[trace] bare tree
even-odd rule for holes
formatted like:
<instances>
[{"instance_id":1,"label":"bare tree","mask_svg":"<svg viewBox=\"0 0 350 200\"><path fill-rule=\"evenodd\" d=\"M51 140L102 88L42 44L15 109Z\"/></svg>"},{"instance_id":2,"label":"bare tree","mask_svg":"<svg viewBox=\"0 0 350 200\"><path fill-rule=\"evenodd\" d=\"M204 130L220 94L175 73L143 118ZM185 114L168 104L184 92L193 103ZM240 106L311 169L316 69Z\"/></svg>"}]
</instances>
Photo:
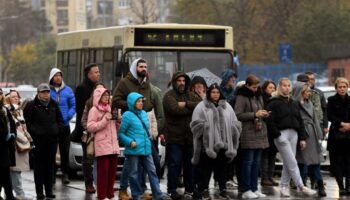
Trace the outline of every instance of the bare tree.
<instances>
[{"instance_id":1,"label":"bare tree","mask_svg":"<svg viewBox=\"0 0 350 200\"><path fill-rule=\"evenodd\" d=\"M135 1L132 1L131 5L131 9L134 14L136 17L136 19L134 21L135 24L144 24L149 23L156 22L159 17L155 0L139 0Z\"/></svg>"}]
</instances>

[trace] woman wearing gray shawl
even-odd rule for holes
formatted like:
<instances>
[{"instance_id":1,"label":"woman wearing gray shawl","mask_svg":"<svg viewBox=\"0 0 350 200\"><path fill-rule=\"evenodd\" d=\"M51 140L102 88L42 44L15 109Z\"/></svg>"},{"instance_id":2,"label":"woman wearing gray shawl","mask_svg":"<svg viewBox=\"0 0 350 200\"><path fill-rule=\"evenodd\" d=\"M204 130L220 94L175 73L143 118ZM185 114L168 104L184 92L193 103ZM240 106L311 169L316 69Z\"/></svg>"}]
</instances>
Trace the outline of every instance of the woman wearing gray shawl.
<instances>
[{"instance_id":1,"label":"woman wearing gray shawl","mask_svg":"<svg viewBox=\"0 0 350 200\"><path fill-rule=\"evenodd\" d=\"M307 145L306 145L305 149L298 149L296 157L298 162L300 173L304 183L305 184L308 172L308 165L311 173L317 182L318 186L318 195L323 198L326 194L320 170L320 164L323 159L321 151L321 147L322 131L317 120L315 113L314 107L312 103L309 99L311 94L311 90L309 85L305 83L301 82L296 82L292 91L293 98L299 103L301 117L304 123L305 129L308 136L306 140Z\"/></svg>"},{"instance_id":2,"label":"woman wearing gray shawl","mask_svg":"<svg viewBox=\"0 0 350 200\"><path fill-rule=\"evenodd\" d=\"M225 101L220 91L218 84L214 83L208 88L206 96L196 107L193 113L190 125L193 135L193 143L194 151L192 161L196 168L195 173L195 180L197 187L198 195L194 194L194 198L209 198L208 187L212 172L214 171L217 180L219 184L220 192L220 196L223 198L227 198L226 187L226 172L225 168L227 164L233 160L237 153L239 138L241 130L241 123L238 121L234 111L230 105Z\"/></svg>"}]
</instances>

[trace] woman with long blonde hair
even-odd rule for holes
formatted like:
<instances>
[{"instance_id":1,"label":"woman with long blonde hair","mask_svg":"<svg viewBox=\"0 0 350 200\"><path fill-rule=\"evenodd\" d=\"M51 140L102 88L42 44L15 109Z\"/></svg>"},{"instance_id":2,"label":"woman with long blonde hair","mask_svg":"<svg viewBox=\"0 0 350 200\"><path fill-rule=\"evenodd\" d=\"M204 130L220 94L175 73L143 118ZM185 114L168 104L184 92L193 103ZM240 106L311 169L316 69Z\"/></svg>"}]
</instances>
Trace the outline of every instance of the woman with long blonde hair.
<instances>
[{"instance_id":1,"label":"woman with long blonde hair","mask_svg":"<svg viewBox=\"0 0 350 200\"><path fill-rule=\"evenodd\" d=\"M298 141L301 149L305 149L306 145L305 140L307 137L302 119L300 113L298 103L292 99L290 95L291 89L291 81L287 78L281 78L277 88L277 95L272 98L267 108L270 113L268 124L268 133L274 138L274 142L281 155L283 162L283 167L281 179L281 197L290 197L289 186L290 179L293 179L294 183L302 193L308 196L312 196L316 194L316 191L310 189L304 186L299 170L295 156L296 156L296 149Z\"/></svg>"}]
</instances>

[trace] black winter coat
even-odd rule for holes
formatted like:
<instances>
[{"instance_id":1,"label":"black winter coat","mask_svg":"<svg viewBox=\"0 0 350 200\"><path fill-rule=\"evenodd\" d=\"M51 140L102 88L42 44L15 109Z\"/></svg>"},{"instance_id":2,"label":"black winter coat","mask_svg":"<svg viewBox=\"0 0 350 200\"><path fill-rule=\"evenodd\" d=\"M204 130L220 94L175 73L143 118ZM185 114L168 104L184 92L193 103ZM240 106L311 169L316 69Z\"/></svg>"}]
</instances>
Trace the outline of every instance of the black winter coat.
<instances>
[{"instance_id":1,"label":"black winter coat","mask_svg":"<svg viewBox=\"0 0 350 200\"><path fill-rule=\"evenodd\" d=\"M306 140L307 136L302 119L300 114L298 102L295 101L290 98L289 99L282 97L275 97L270 100L267 106L267 111L271 111L269 119L267 121L268 128L268 132L273 138L277 138L281 135L280 131L286 129L293 129L297 131L299 140Z\"/></svg>"},{"instance_id":2,"label":"black winter coat","mask_svg":"<svg viewBox=\"0 0 350 200\"><path fill-rule=\"evenodd\" d=\"M75 129L72 134L71 136L71 140L75 142L81 142L81 138L83 134L84 129L81 124L81 122L86 102L91 96L95 86L95 83L94 83L87 78L81 83L83 84L78 85L75 91L76 105L76 124Z\"/></svg>"},{"instance_id":3,"label":"black winter coat","mask_svg":"<svg viewBox=\"0 0 350 200\"><path fill-rule=\"evenodd\" d=\"M37 95L34 100L28 103L24 110L24 116L26 123L28 132L31 134L34 143L45 141L46 142L57 142L58 136L63 132L64 128L64 124L62 116L57 103L51 99L47 106L41 103Z\"/></svg>"},{"instance_id":4,"label":"black winter coat","mask_svg":"<svg viewBox=\"0 0 350 200\"><path fill-rule=\"evenodd\" d=\"M16 128L15 123L9 111L5 108L6 110L6 114L8 115L0 115L0 166L3 167L7 167L14 166L16 165L15 158L15 139L12 139L8 141L6 141L7 134L10 132L16 134ZM10 130L8 130L8 126L6 123L9 122L10 126ZM0 107L0 109L4 109L2 108Z\"/></svg>"},{"instance_id":5,"label":"black winter coat","mask_svg":"<svg viewBox=\"0 0 350 200\"><path fill-rule=\"evenodd\" d=\"M340 124L341 122L345 122L349 123L350 121L350 98L347 94L344 99L340 95L336 94L335 95L328 98L327 111L328 119L331 123L328 139L327 149L331 151L336 151L339 153L345 152L348 154L350 150L350 131L345 133L341 133L339 132Z\"/></svg>"}]
</instances>

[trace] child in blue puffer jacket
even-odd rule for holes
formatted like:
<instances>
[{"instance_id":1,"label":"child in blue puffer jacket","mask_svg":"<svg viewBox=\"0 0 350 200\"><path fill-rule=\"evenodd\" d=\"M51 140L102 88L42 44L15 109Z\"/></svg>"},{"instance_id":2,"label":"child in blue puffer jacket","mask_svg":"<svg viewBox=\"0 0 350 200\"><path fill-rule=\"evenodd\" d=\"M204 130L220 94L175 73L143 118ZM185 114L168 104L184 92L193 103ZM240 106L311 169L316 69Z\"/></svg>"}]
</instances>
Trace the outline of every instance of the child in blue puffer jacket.
<instances>
[{"instance_id":1,"label":"child in blue puffer jacket","mask_svg":"<svg viewBox=\"0 0 350 200\"><path fill-rule=\"evenodd\" d=\"M125 145L125 149L124 153L127 158L129 162L130 170L129 174L130 186L133 199L136 200L140 200L143 193L140 180L140 175L139 171L141 166L146 169L149 179L152 191L153 199L158 200L162 200L167 197L161 192L156 171L151 152L151 143L149 131L149 123L147 113L143 110L143 97L140 93L133 92L128 95L127 100L128 110L123 114L121 123L118 135L120 141Z\"/></svg>"}]
</instances>

